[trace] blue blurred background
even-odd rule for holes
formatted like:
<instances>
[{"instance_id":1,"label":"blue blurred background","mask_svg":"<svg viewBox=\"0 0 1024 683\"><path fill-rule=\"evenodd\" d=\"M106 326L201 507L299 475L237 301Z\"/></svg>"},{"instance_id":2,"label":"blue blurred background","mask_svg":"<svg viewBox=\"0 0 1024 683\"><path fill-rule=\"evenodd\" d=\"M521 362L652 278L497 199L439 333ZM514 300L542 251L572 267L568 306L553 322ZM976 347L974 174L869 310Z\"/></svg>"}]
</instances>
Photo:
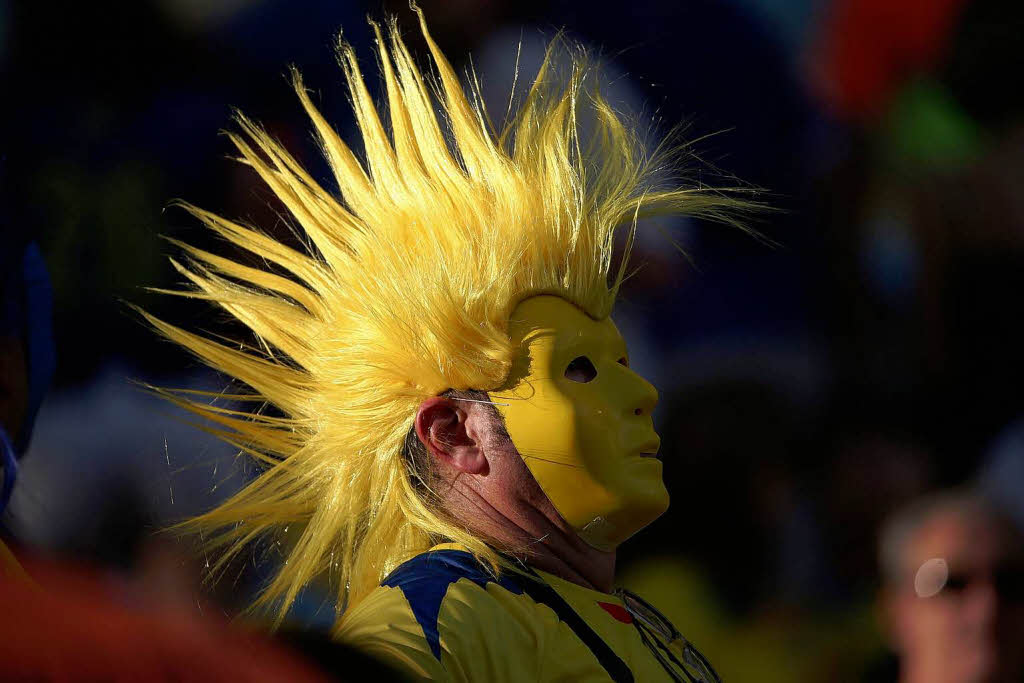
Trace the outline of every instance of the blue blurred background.
<instances>
[{"instance_id":1,"label":"blue blurred background","mask_svg":"<svg viewBox=\"0 0 1024 683\"><path fill-rule=\"evenodd\" d=\"M722 227L686 222L674 226L693 263L656 238L642 240L636 259L646 265L628 286L616 314L639 368L662 392L657 416L673 505L668 514L622 549L621 578L663 608L730 680L789 681L867 680L891 658L876 614L878 525L893 509L931 490L971 482L1024 517L1024 314L1024 83L1022 4L989 0L660 0L606 1L423 0L422 4L438 42L458 67L474 66L493 109L503 112L519 52L522 79L539 63L544 45L559 29L602 56L617 102L642 125L663 132L681 121L707 164L769 191L767 201L781 209L755 224L777 247ZM53 278L58 364L55 386L44 406L4 525L26 546L109 566L174 595L208 594L231 609L266 576L256 562L238 568L224 588L198 585L203 563L156 530L214 504L250 477L233 453L133 386L131 379L218 391L227 383L149 332L122 302L129 301L196 328L217 330L223 323L212 311L150 294L143 287L177 285L161 234L204 245L210 238L181 212L164 208L175 197L285 233L269 195L218 135L235 106L263 123L315 172L325 171L284 73L288 63L298 66L329 119L347 136L354 132L332 46L340 28L372 72L372 43L365 17L397 14L411 43L424 53L407 3L310 0L142 0L132 3L0 2L0 63L4 87L0 229L39 242ZM334 617L312 597L296 616L317 627Z\"/></svg>"}]
</instances>

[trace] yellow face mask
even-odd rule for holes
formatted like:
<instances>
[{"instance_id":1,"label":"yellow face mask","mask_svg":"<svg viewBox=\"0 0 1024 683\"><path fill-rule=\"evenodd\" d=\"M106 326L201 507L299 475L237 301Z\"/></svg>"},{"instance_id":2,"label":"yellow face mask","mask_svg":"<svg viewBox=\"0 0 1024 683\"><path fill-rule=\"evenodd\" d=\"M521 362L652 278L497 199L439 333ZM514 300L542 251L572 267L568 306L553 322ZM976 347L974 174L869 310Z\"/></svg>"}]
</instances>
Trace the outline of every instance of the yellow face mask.
<instances>
[{"instance_id":1,"label":"yellow face mask","mask_svg":"<svg viewBox=\"0 0 1024 683\"><path fill-rule=\"evenodd\" d=\"M625 343L611 319L595 320L564 299L543 294L526 299L513 310L508 328L513 342L519 344L522 354L512 371L508 387L489 393L505 420L508 433L536 480L561 515L589 545L609 551L661 515L668 507L669 497L662 480L662 463L655 456L660 444L650 415L657 401L656 389L629 368Z\"/></svg>"}]
</instances>

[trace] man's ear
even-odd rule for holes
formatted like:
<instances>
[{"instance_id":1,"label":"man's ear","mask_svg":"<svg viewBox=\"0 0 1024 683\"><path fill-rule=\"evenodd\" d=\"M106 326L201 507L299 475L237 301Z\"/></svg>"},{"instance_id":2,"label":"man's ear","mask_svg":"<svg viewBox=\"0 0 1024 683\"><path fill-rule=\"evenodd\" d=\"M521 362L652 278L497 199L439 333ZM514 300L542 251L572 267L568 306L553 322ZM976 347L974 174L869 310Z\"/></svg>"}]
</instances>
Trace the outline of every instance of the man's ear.
<instances>
[{"instance_id":1,"label":"man's ear","mask_svg":"<svg viewBox=\"0 0 1024 683\"><path fill-rule=\"evenodd\" d=\"M464 407L454 400L442 397L433 397L423 402L418 409L415 421L415 429L418 437L433 458L467 474L486 475L489 471L489 466L482 447L480 432L474 428L475 411Z\"/></svg>"}]
</instances>

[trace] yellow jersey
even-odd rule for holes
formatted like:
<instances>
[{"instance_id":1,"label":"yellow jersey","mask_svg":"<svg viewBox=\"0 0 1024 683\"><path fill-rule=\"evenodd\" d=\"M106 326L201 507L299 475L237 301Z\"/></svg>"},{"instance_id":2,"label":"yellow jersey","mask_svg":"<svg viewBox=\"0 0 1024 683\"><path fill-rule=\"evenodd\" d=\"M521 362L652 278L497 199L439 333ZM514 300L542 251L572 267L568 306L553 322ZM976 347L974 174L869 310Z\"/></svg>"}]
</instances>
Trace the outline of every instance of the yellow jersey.
<instances>
[{"instance_id":1,"label":"yellow jersey","mask_svg":"<svg viewBox=\"0 0 1024 683\"><path fill-rule=\"evenodd\" d=\"M343 616L336 630L337 638L399 668L417 680L490 682L517 681L692 681L679 665L684 656L683 646L641 630L619 596L588 589L543 572L532 572L543 581L509 570L496 577L462 550L442 546L420 555L401 565L374 591Z\"/></svg>"}]
</instances>

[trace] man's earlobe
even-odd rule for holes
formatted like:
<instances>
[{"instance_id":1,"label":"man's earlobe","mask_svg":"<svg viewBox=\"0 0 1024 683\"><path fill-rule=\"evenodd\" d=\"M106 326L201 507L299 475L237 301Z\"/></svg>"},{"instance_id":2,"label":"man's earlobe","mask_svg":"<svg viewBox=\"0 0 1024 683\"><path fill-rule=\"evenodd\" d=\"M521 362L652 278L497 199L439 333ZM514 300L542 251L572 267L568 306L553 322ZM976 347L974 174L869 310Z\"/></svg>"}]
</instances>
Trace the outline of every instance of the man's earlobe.
<instances>
[{"instance_id":1,"label":"man's earlobe","mask_svg":"<svg viewBox=\"0 0 1024 683\"><path fill-rule=\"evenodd\" d=\"M415 421L415 429L418 437L433 458L467 474L487 474L489 467L485 456L472 429L469 428L470 414L450 398L434 397L420 404Z\"/></svg>"}]
</instances>

